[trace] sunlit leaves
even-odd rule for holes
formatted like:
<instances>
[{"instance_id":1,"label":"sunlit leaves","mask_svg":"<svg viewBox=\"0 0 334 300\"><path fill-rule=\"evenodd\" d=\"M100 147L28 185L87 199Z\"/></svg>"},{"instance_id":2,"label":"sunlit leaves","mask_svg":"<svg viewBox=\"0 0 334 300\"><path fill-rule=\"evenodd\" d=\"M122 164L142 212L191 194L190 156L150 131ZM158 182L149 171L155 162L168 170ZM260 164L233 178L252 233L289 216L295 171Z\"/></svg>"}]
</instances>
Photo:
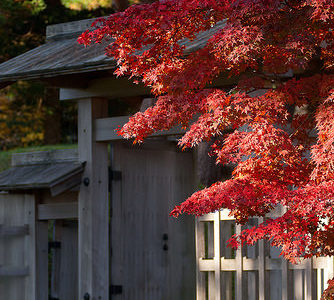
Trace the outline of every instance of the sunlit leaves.
<instances>
[{"instance_id":1,"label":"sunlit leaves","mask_svg":"<svg viewBox=\"0 0 334 300\"><path fill-rule=\"evenodd\" d=\"M200 215L227 207L238 222L245 223L251 216L262 216L281 204L287 209L280 219L268 219L259 226L243 231L240 236L234 236L230 242L233 247L245 243L253 244L259 239L269 239L273 245L281 247L283 255L294 263L299 256L309 257L313 255L334 255L334 249L334 110L334 57L333 20L334 2L329 0L305 0L301 1L285 0L226 0L212 1L167 0L148 5L134 6L123 13L117 14L95 24L95 29L82 35L80 42L87 44L109 39L111 43L106 51L107 55L115 57L119 66L115 74L139 78L149 87L157 98L155 106L133 116L120 132L125 137L140 142L147 136L155 131L168 129L179 123L189 129L178 143L182 148L193 147L204 141L215 139L210 155L215 155L218 163L235 164L232 179L215 184L195 193L171 213L175 216L184 213ZM197 41L204 30L211 34L198 48L186 49L184 41ZM218 76L234 84L228 89L209 88Z\"/></svg>"}]
</instances>

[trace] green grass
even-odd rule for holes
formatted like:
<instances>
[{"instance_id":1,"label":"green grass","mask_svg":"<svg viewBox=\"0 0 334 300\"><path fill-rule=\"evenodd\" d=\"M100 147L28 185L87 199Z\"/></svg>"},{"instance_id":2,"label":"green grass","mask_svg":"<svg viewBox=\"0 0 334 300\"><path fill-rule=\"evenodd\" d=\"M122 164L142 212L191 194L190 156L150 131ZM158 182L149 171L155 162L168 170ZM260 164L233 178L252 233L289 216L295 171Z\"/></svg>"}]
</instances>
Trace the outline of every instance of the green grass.
<instances>
[{"instance_id":1,"label":"green grass","mask_svg":"<svg viewBox=\"0 0 334 300\"><path fill-rule=\"evenodd\" d=\"M40 151L45 151L61 149L70 149L77 148L77 144L61 144L57 145L52 145L38 146L22 148L17 148L7 151L0 151L0 171L2 171L9 168L11 163L11 157L13 153L33 152Z\"/></svg>"}]
</instances>

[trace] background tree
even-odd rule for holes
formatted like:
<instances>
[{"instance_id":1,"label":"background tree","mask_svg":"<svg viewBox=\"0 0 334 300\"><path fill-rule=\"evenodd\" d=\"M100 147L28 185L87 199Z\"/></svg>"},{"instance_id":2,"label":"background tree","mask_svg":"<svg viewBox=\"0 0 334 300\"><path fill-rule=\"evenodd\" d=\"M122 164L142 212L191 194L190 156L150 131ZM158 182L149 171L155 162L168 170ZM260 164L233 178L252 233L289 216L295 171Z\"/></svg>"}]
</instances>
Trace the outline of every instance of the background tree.
<instances>
[{"instance_id":1,"label":"background tree","mask_svg":"<svg viewBox=\"0 0 334 300\"><path fill-rule=\"evenodd\" d=\"M179 123L190 128L178 143L182 148L193 147L203 141L215 139L211 149L218 163L236 164L231 179L217 183L195 193L171 213L175 216L184 213L200 215L222 208L228 208L239 223L244 224L251 216L263 216L279 205L283 205L288 209L280 218L270 219L231 238L230 245L237 247L244 243L253 244L260 239L269 239L272 245L280 247L284 256L294 263L298 258L334 254L334 50L334 3L329 0L253 0L166 0L147 5L132 6L123 13L118 13L95 23L96 31L83 33L79 42L87 44L100 41L104 38L113 38L114 42L105 50L108 56L116 57L118 64L117 75L128 75L144 82L158 99L155 105L142 113L138 113L119 131L124 137L139 142L155 131L168 129ZM191 53L184 53L183 39L194 40L197 34L211 29L212 36L201 49ZM234 78L236 84L228 91L207 87L218 77ZM325 297L333 299L333 292L329 288ZM192 125L195 116L199 116Z\"/></svg>"},{"instance_id":2,"label":"background tree","mask_svg":"<svg viewBox=\"0 0 334 300\"><path fill-rule=\"evenodd\" d=\"M67 103L59 103L58 90L41 83L31 82L19 82L0 91L1 110L0 115L0 150L21 146L26 146L40 144L53 144L72 141L67 139L70 135L67 125L71 127L75 133L75 113L72 106ZM69 8L74 0L44 0L0 0L0 63L7 60L42 44L45 40L45 25L53 24L106 15L112 12L110 1L99 0L95 1L95 5L87 6L83 3L79 10ZM47 126L50 122L54 126Z\"/></svg>"},{"instance_id":3,"label":"background tree","mask_svg":"<svg viewBox=\"0 0 334 300\"><path fill-rule=\"evenodd\" d=\"M0 116L0 135L3 139L0 143L0 150L21 146L48 144L54 144L66 142L76 142L72 139L75 134L76 112L74 106L68 103L62 103L58 101L58 89L39 83L19 82L5 89L0 91L1 104L3 110ZM45 42L45 27L48 25L107 15L115 11L122 11L132 4L141 1L115 0L1 0L0 5L0 63L38 46ZM27 121L16 119L14 106L18 113L25 115ZM29 132L29 128L33 128L34 132ZM26 116L25 111L32 111ZM24 97L20 97L19 90ZM53 124L52 128L47 124Z\"/></svg>"}]
</instances>

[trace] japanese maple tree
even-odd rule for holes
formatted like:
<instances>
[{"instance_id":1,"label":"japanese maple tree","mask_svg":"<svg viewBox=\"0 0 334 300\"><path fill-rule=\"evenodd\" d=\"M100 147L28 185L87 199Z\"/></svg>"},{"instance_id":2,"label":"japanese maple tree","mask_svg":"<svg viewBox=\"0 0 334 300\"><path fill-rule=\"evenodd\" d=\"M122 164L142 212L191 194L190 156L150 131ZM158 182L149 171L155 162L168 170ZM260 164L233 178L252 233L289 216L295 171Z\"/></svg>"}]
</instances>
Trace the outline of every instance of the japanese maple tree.
<instances>
[{"instance_id":1,"label":"japanese maple tree","mask_svg":"<svg viewBox=\"0 0 334 300\"><path fill-rule=\"evenodd\" d=\"M145 111L135 114L119 133L126 138L141 142L145 137L158 130L166 130L178 124L189 129L178 143L182 148L193 147L202 142L214 139L211 155L215 155L219 164L234 163L236 167L230 180L219 182L195 193L171 213L175 216L185 212L197 216L227 207L239 223L246 223L249 217L265 215L279 205L286 207L285 213L277 219L266 219L262 224L244 231L230 240L231 246L239 246L245 243L253 244L260 239L269 239L274 246L281 247L283 256L294 262L297 257L306 257L334 254L334 38L334 1L328 0L164 0L145 5L132 6L125 11L97 21L93 24L93 29L82 34L80 41L85 44L110 40L106 54L115 58L118 64L117 75L127 75L148 85L157 99L156 104ZM211 36L197 51L186 51L184 41L196 41L197 35L204 31L212 32ZM218 78L226 78L235 83L228 89L217 88L214 81ZM332 292L328 289L326 297L333 298Z\"/></svg>"}]
</instances>

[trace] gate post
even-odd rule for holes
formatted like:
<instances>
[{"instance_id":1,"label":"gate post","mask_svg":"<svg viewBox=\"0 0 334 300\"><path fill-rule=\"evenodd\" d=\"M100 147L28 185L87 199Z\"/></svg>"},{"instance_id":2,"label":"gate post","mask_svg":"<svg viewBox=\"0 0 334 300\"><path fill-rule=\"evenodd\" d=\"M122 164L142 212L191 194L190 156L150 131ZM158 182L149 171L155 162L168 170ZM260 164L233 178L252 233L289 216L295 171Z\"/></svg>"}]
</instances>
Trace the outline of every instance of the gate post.
<instances>
[{"instance_id":1,"label":"gate post","mask_svg":"<svg viewBox=\"0 0 334 300\"><path fill-rule=\"evenodd\" d=\"M96 118L105 117L108 112L108 103L106 99L96 98L83 99L78 101L78 143L79 161L86 162L83 180L80 187L78 203L79 209L79 242L78 246L79 266L79 276L78 280L79 292L79 299L102 300L107 300L109 296L109 252L108 226L109 220L108 197L108 147L107 143L95 142L94 121Z\"/></svg>"}]
</instances>

